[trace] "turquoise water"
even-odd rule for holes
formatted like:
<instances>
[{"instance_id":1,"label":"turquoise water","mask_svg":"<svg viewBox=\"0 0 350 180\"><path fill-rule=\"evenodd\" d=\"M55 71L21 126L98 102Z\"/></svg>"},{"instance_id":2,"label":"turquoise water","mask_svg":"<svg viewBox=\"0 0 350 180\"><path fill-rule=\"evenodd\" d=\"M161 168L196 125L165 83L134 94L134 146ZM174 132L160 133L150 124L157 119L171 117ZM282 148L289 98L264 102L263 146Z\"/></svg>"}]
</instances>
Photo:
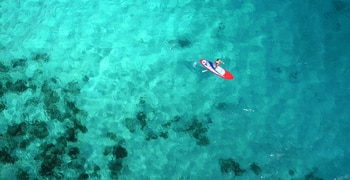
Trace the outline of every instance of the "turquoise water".
<instances>
[{"instance_id":1,"label":"turquoise water","mask_svg":"<svg viewBox=\"0 0 350 180\"><path fill-rule=\"evenodd\" d=\"M155 1L137 0L133 1L113 0L55 0L51 1L25 0L2 0L0 4L0 73L1 78L0 105L0 179L224 179L350 179L349 117L350 79L350 42L350 2L345 0L322 1L224 1L207 1L173 0ZM221 66L234 74L234 81L226 81L209 72L201 73L203 69L199 63L200 58L214 59L220 58L226 63Z\"/></svg>"}]
</instances>

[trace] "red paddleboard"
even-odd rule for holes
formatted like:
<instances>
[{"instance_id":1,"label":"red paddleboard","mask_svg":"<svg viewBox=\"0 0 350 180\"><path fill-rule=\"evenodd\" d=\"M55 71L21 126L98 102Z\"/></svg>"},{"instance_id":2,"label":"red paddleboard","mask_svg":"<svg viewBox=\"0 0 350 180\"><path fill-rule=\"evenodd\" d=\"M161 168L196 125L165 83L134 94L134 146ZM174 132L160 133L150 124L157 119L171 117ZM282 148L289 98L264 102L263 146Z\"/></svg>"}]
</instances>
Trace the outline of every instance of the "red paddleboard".
<instances>
[{"instance_id":1,"label":"red paddleboard","mask_svg":"<svg viewBox=\"0 0 350 180\"><path fill-rule=\"evenodd\" d=\"M207 69L213 73L225 79L229 80L233 80L234 78L234 77L230 72L219 66L215 68L215 63L212 62L204 59L200 59L200 61L201 65L202 65Z\"/></svg>"}]
</instances>

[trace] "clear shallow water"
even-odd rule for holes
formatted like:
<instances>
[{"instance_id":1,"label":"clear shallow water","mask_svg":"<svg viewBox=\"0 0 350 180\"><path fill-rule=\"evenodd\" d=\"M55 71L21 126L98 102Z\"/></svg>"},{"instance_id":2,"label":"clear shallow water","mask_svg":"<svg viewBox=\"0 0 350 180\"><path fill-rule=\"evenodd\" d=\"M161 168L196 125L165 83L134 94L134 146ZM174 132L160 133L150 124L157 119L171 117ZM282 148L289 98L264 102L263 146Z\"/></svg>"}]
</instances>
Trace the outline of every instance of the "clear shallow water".
<instances>
[{"instance_id":1,"label":"clear shallow water","mask_svg":"<svg viewBox=\"0 0 350 180\"><path fill-rule=\"evenodd\" d=\"M346 1L331 1L327 2L307 1L280 2L236 1L197 2L187 1L71 1L63 0L50 2L30 1L1 1L0 5L1 117L0 127L1 139L1 179L56 177L90 179L227 179L293 179L313 178L336 179L349 179L349 97L350 93L349 74L349 18L350 4ZM200 58L214 59L218 56L226 63L222 66L235 74L235 81L225 81L210 73L201 73L202 67L197 63Z\"/></svg>"}]
</instances>

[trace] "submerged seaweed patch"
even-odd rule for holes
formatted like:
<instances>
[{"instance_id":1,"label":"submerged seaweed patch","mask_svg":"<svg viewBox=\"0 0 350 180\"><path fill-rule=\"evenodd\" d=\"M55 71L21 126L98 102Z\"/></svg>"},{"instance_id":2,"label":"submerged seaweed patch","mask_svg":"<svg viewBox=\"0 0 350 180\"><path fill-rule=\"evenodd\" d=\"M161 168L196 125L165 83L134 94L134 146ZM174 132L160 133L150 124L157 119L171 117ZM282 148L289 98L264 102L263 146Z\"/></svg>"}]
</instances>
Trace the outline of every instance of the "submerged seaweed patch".
<instances>
[{"instance_id":1,"label":"submerged seaweed patch","mask_svg":"<svg viewBox=\"0 0 350 180\"><path fill-rule=\"evenodd\" d=\"M237 176L240 176L244 174L246 170L242 169L239 164L240 163L235 162L232 158L227 158L229 159L219 159L220 168L222 173L233 173Z\"/></svg>"},{"instance_id":2,"label":"submerged seaweed patch","mask_svg":"<svg viewBox=\"0 0 350 180\"><path fill-rule=\"evenodd\" d=\"M206 137L206 133L208 129L204 124L197 119L195 118L193 118L189 125L186 127L185 131L189 133L190 135L196 139L198 145L205 146L209 145L210 143L210 142L207 136Z\"/></svg>"},{"instance_id":3,"label":"submerged seaweed patch","mask_svg":"<svg viewBox=\"0 0 350 180\"><path fill-rule=\"evenodd\" d=\"M304 176L305 180L323 180L323 178L318 177L315 175L318 170L317 168L314 168L312 171Z\"/></svg>"},{"instance_id":4,"label":"submerged seaweed patch","mask_svg":"<svg viewBox=\"0 0 350 180\"><path fill-rule=\"evenodd\" d=\"M154 132L152 131L148 133L146 137L147 142L148 141L154 139L152 140L158 139L158 135Z\"/></svg>"},{"instance_id":5,"label":"submerged seaweed patch","mask_svg":"<svg viewBox=\"0 0 350 180\"><path fill-rule=\"evenodd\" d=\"M0 150L0 162L13 164L14 163L17 161L17 157L16 157L12 155L10 150L8 148L4 147L1 149Z\"/></svg>"},{"instance_id":6,"label":"submerged seaweed patch","mask_svg":"<svg viewBox=\"0 0 350 180\"><path fill-rule=\"evenodd\" d=\"M250 163L250 168L254 173L254 174L258 176L261 175L262 171L262 169L260 168L261 167L256 164L258 163L252 163L251 165Z\"/></svg>"},{"instance_id":7,"label":"submerged seaweed patch","mask_svg":"<svg viewBox=\"0 0 350 180\"><path fill-rule=\"evenodd\" d=\"M141 125L141 130L145 129L144 128L147 124L147 120L146 119L147 117L145 113L141 111L142 112L138 112L136 116L137 120L138 120L140 125Z\"/></svg>"},{"instance_id":8,"label":"submerged seaweed patch","mask_svg":"<svg viewBox=\"0 0 350 180\"><path fill-rule=\"evenodd\" d=\"M124 168L123 163L123 159L127 157L128 156L128 152L126 148L120 144L122 143L120 142L117 143L117 144L111 147L109 146L105 148L104 155L107 156L112 155L113 158L112 159L108 164L108 166L110 170L110 177L116 180L123 169Z\"/></svg>"},{"instance_id":9,"label":"submerged seaweed patch","mask_svg":"<svg viewBox=\"0 0 350 180\"><path fill-rule=\"evenodd\" d=\"M7 133L7 135L12 136L22 136L26 134L28 127L26 123L24 122L22 122L18 124L15 124L8 126Z\"/></svg>"},{"instance_id":10,"label":"submerged seaweed patch","mask_svg":"<svg viewBox=\"0 0 350 180\"><path fill-rule=\"evenodd\" d=\"M131 133L134 133L136 129L136 124L135 122L137 121L131 118L125 118L124 120L124 124Z\"/></svg>"},{"instance_id":11,"label":"submerged seaweed patch","mask_svg":"<svg viewBox=\"0 0 350 180\"><path fill-rule=\"evenodd\" d=\"M19 168L16 172L16 176L17 180L25 180L30 179L30 177L28 173L29 172L27 172L24 170L20 168L20 170Z\"/></svg>"},{"instance_id":12,"label":"submerged seaweed patch","mask_svg":"<svg viewBox=\"0 0 350 180\"><path fill-rule=\"evenodd\" d=\"M46 123L41 121L36 121L38 122L34 122L31 126L32 126L29 132L32 135L40 139L42 139L48 136L49 134L49 133Z\"/></svg>"},{"instance_id":13,"label":"submerged seaweed patch","mask_svg":"<svg viewBox=\"0 0 350 180\"><path fill-rule=\"evenodd\" d=\"M340 0L335 0L333 1L332 2L332 3L336 11L341 11L347 8L346 3L344 1Z\"/></svg>"},{"instance_id":14,"label":"submerged seaweed patch","mask_svg":"<svg viewBox=\"0 0 350 180\"><path fill-rule=\"evenodd\" d=\"M38 53L33 55L33 60L38 61L44 62L48 62L50 60L50 56L46 53Z\"/></svg>"},{"instance_id":15,"label":"submerged seaweed patch","mask_svg":"<svg viewBox=\"0 0 350 180\"><path fill-rule=\"evenodd\" d=\"M0 72L8 72L9 70L8 66L4 65L1 61L0 64Z\"/></svg>"},{"instance_id":16,"label":"submerged seaweed patch","mask_svg":"<svg viewBox=\"0 0 350 180\"><path fill-rule=\"evenodd\" d=\"M6 88L10 91L17 93L21 93L28 89L28 88L25 81L23 80L17 80L17 81L13 83L9 82L6 82Z\"/></svg>"},{"instance_id":17,"label":"submerged seaweed patch","mask_svg":"<svg viewBox=\"0 0 350 180\"><path fill-rule=\"evenodd\" d=\"M118 144L119 145L114 146L113 149L113 154L116 159L119 159L124 158L128 156L128 153L126 149L122 146Z\"/></svg>"},{"instance_id":18,"label":"submerged seaweed patch","mask_svg":"<svg viewBox=\"0 0 350 180\"><path fill-rule=\"evenodd\" d=\"M12 68L16 68L19 67L24 68L26 65L26 61L28 60L24 59L20 59L12 61Z\"/></svg>"},{"instance_id":19,"label":"submerged seaweed patch","mask_svg":"<svg viewBox=\"0 0 350 180\"><path fill-rule=\"evenodd\" d=\"M33 161L39 162L38 179L66 179L65 174L61 173L69 169L72 173L69 178L82 179L86 179L90 177L100 178L98 166L90 166L80 154L80 149L74 145L78 140L79 132L84 133L88 131L86 127L82 122L88 116L87 112L79 108L76 103L76 97L80 94L80 90L83 84L89 81L89 77L85 76L77 81L72 81L65 85L62 84L59 78L43 76L43 70L37 69L32 77L17 79L11 81L9 77L5 76L5 80L0 83L0 95L2 96L8 93L15 93L19 94L26 91L27 89L32 90L33 97L28 97L24 104L24 108L36 107L44 111L41 115L46 117L39 116L35 118L31 118L27 113L22 115L24 122L9 125L6 132L0 135L1 139L0 160L3 163L15 163L19 157L14 156L18 150L23 151L30 146L33 141L37 141L41 145L37 152L34 156ZM0 62L0 72L11 72L24 71L30 61L37 61L41 64L49 61L49 55L45 53L38 53L28 59L18 59L10 61L9 66ZM63 135L48 141L47 138L50 134L48 124L42 119L54 120L58 120L65 129ZM16 174L17 179L27 179L31 178L29 174L18 166ZM7 108L5 103L0 101L0 112ZM67 163L64 158L71 158ZM42 85L37 83L42 81ZM89 173L89 168L92 168Z\"/></svg>"},{"instance_id":20,"label":"submerged seaweed patch","mask_svg":"<svg viewBox=\"0 0 350 180\"><path fill-rule=\"evenodd\" d=\"M75 147L71 147L68 151L67 155L68 154L72 159L77 159L78 156L80 152L79 148Z\"/></svg>"},{"instance_id":21,"label":"submerged seaweed patch","mask_svg":"<svg viewBox=\"0 0 350 180\"><path fill-rule=\"evenodd\" d=\"M185 38L180 38L176 39L170 40L168 42L171 47L171 49L174 48L187 48L191 46L192 44L192 43L189 39Z\"/></svg>"},{"instance_id":22,"label":"submerged seaweed patch","mask_svg":"<svg viewBox=\"0 0 350 180\"><path fill-rule=\"evenodd\" d=\"M144 131L145 136L146 135L145 139L148 141L157 139L160 137L166 140L169 136L168 131L171 128L178 132L185 132L187 133L196 140L197 145L206 146L210 144L210 141L206 134L208 130L208 124L211 123L211 119L208 115L206 121L200 121L195 117L188 123L184 125L179 123L182 119L182 117L178 115L172 119L161 124L162 130L148 130L150 129L144 130L147 125L147 116L145 110L147 106L146 99L142 97L138 105L142 110L136 113L136 118L125 118L123 123L130 132L133 133L136 131L137 126L140 126L140 130Z\"/></svg>"},{"instance_id":23,"label":"submerged seaweed patch","mask_svg":"<svg viewBox=\"0 0 350 180\"><path fill-rule=\"evenodd\" d=\"M185 48L191 46L192 42L189 40L185 38L180 38L182 39L178 39L177 42L180 46L181 48Z\"/></svg>"}]
</instances>

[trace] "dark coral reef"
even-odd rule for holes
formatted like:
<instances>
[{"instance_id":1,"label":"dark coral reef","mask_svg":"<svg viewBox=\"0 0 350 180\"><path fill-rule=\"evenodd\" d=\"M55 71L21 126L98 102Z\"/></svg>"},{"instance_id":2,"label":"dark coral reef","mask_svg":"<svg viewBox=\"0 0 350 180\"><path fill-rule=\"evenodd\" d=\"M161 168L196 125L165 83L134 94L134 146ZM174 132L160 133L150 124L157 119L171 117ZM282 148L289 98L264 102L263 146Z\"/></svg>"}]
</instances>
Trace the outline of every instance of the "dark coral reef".
<instances>
[{"instance_id":1,"label":"dark coral reef","mask_svg":"<svg viewBox=\"0 0 350 180\"><path fill-rule=\"evenodd\" d=\"M76 103L76 99L79 95L81 87L88 81L88 77L65 83L60 80L56 77L43 76L39 65L32 77L28 77L22 73L22 76L15 76L19 79L10 78L9 74L15 74L19 72L25 72L29 63L39 63L43 64L49 62L50 58L49 54L45 53L38 53L29 58L17 59L12 60L8 63L0 62L0 72L2 77L0 84L0 93L1 97L7 95L7 93L21 94L29 90L33 92L32 97L28 97L23 109L33 107L38 110L42 109L48 117L41 119L31 119L29 115L25 113L21 114L23 118L22 122L12 124L7 127L7 131L0 135L0 141L1 145L0 152L0 163L6 164L8 163L12 164L17 163L19 157L16 157L16 150L26 150L34 141L41 143L41 145L34 157L33 161L40 164L39 174L35 175L30 174L19 164L16 173L17 179L32 179L38 175L43 176L43 178L56 179L75 178L66 176L60 172L65 170L68 167L72 170L76 171L76 179L87 179L90 177L98 177L98 171L99 167L95 165L83 165L88 163L80 154L80 149L75 145L78 141L79 137L79 133L85 133L89 130L82 124L86 120L87 112L79 108ZM53 137L48 128L47 121L57 121L67 128L63 134L57 137ZM0 101L0 113L8 108L7 101ZM71 161L65 161L64 156L70 157ZM89 167L93 167L93 169L85 169Z\"/></svg>"}]
</instances>

